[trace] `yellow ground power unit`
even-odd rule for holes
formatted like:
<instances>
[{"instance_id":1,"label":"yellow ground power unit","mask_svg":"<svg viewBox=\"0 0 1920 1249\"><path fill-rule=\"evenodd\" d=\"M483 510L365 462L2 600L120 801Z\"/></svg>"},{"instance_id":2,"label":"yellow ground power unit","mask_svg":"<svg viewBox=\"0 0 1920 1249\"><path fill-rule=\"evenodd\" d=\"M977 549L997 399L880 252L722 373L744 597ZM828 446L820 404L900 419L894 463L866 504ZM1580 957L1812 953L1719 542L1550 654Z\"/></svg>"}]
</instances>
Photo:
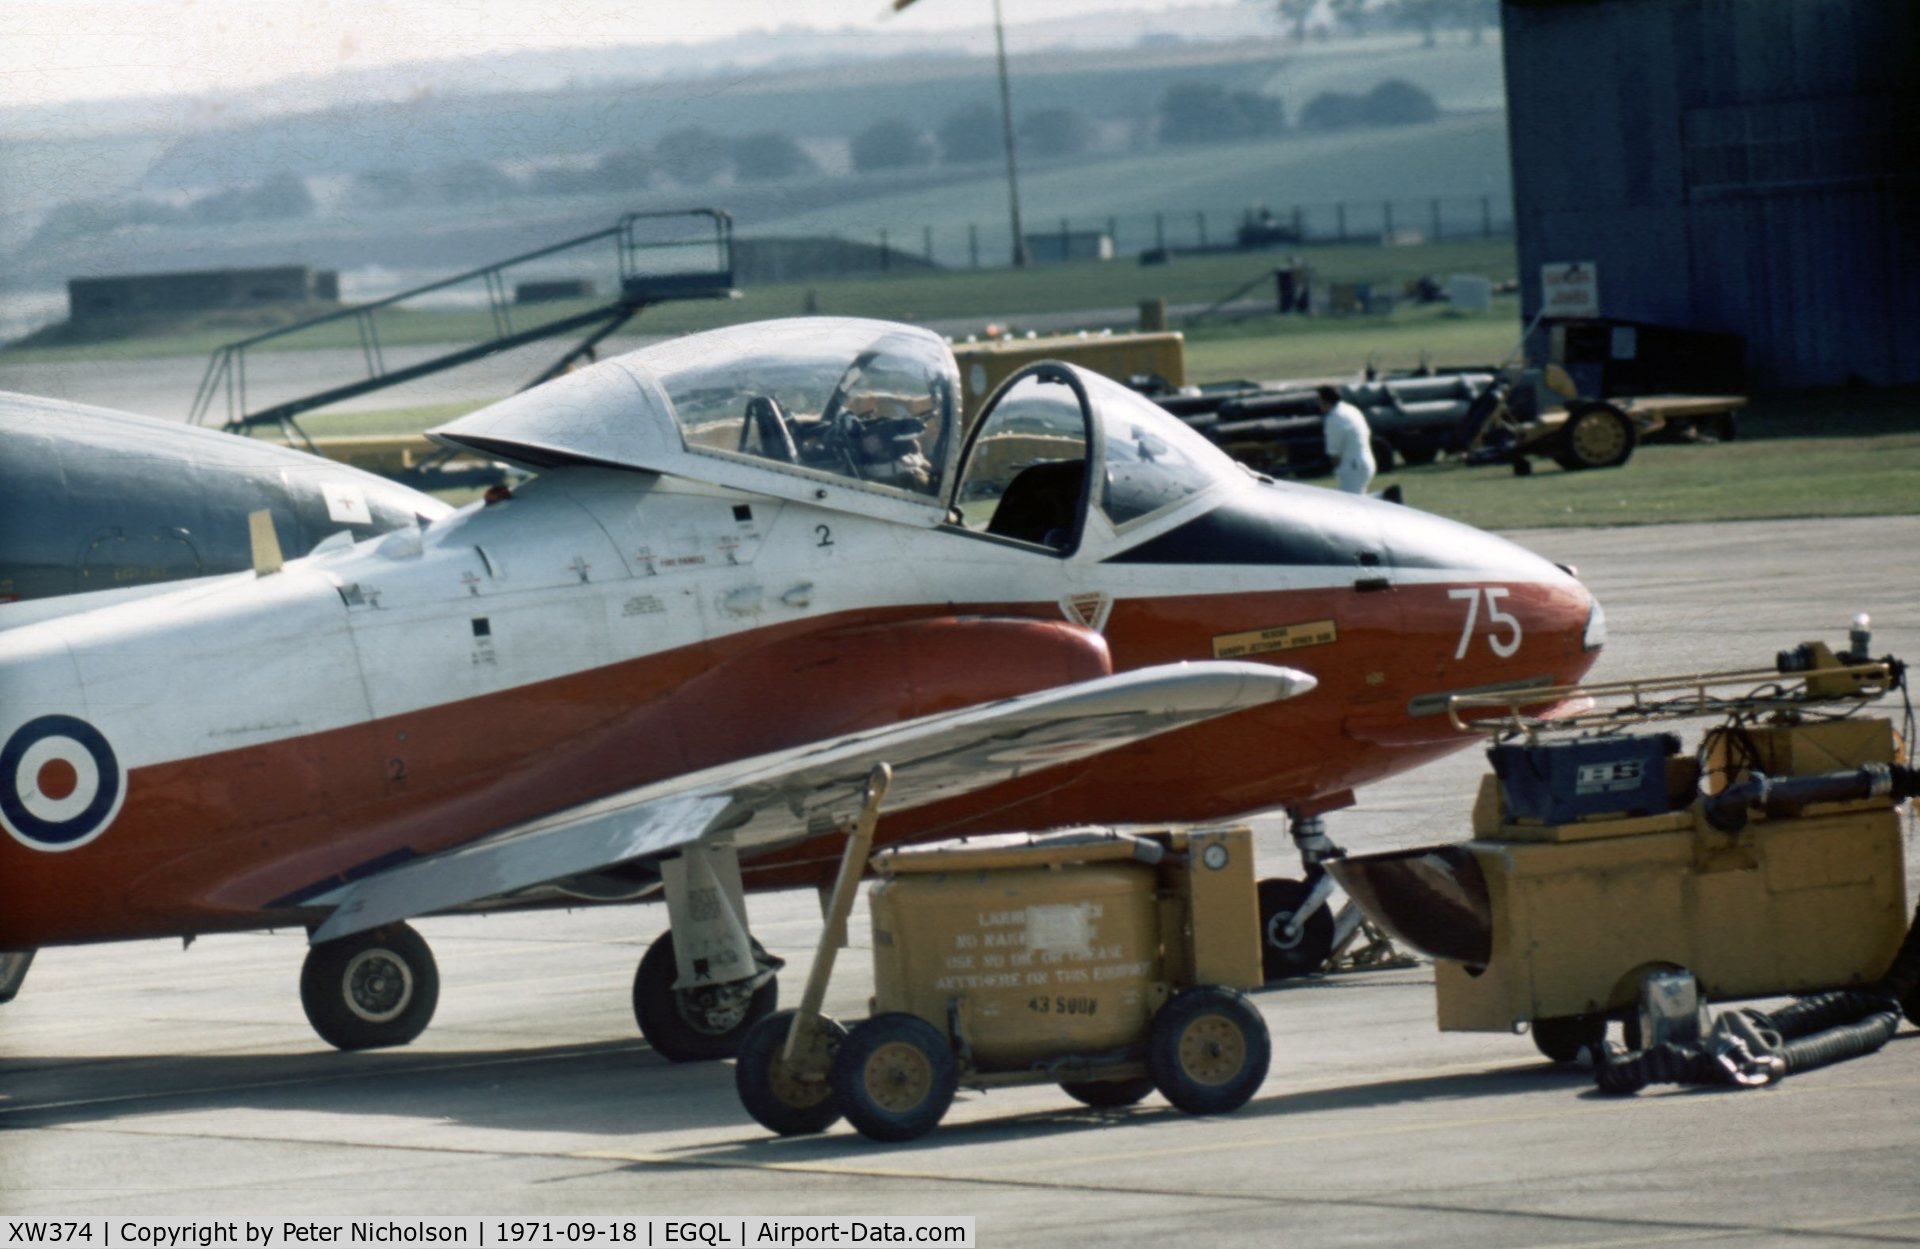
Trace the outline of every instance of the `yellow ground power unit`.
<instances>
[{"instance_id":1,"label":"yellow ground power unit","mask_svg":"<svg viewBox=\"0 0 1920 1249\"><path fill-rule=\"evenodd\" d=\"M758 1121L782 1135L822 1131L843 1115L864 1134L880 1140L910 1140L936 1127L960 1084L981 1088L1054 1082L1084 1104L1101 1107L1129 1105L1156 1090L1192 1114L1225 1112L1245 1104L1266 1074L1270 1042L1260 1013L1237 991L1262 984L1251 832L1243 827L1128 834L1087 832L885 851L871 860L879 879L870 889L875 987L871 1017L847 1030L818 1012L870 841L870 820L854 830L829 909L827 927L801 1007L763 1019L743 1040L735 1076L743 1104Z\"/></svg>"},{"instance_id":2,"label":"yellow ground power unit","mask_svg":"<svg viewBox=\"0 0 1920 1249\"><path fill-rule=\"evenodd\" d=\"M1709 825L1699 804L1662 816L1541 827L1506 823L1491 809L1495 802L1482 801L1471 850L1487 884L1492 917L1488 958L1478 966L1446 960L1436 966L1439 1022L1442 1030L1505 1030L1531 1022L1542 1049L1558 1059L1590 1038L1595 1021L1636 1006L1641 978L1651 970L1691 970L1709 999L1730 1000L1865 984L1885 972L1906 931L1905 875L1898 821L1887 799L1823 805L1799 817L1758 819L1731 835ZM1890 746L1890 725L1877 722Z\"/></svg>"},{"instance_id":3,"label":"yellow ground power unit","mask_svg":"<svg viewBox=\"0 0 1920 1249\"><path fill-rule=\"evenodd\" d=\"M1725 1001L1874 985L1886 976L1909 926L1902 839L1896 805L1915 774L1898 764L1901 746L1890 720L1870 717L1815 718L1792 705L1875 693L1884 683L1834 690L1831 672L1810 678L1811 691L1763 696L1772 710L1757 715L1751 701L1733 700L1727 722L1706 734L1699 754L1682 754L1671 734L1624 737L1609 731L1555 743L1545 733L1492 751L1500 774L1483 777L1469 842L1331 863L1335 878L1384 928L1435 957L1438 1025L1448 1031L1530 1031L1541 1052L1560 1062L1601 1043L1610 1017L1626 1021L1628 1049L1637 1049L1650 980L1671 973L1689 974L1706 1000Z\"/></svg>"}]
</instances>

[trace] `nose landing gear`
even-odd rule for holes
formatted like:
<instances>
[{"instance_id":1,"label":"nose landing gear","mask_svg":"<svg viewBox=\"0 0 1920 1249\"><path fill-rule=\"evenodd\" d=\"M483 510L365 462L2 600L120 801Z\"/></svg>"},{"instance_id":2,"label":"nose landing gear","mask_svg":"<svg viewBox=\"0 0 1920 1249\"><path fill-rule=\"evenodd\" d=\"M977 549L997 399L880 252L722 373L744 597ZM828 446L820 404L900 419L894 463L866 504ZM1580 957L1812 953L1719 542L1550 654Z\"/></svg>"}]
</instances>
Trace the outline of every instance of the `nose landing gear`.
<instances>
[{"instance_id":1,"label":"nose landing gear","mask_svg":"<svg viewBox=\"0 0 1920 1249\"><path fill-rule=\"evenodd\" d=\"M1345 852L1326 835L1324 818L1290 813L1289 831L1300 853L1304 879L1270 878L1259 882L1258 893L1263 970L1268 984L1321 971L1365 970L1412 966L1415 960L1399 952L1388 936L1369 921L1357 905L1349 899L1336 910L1330 905L1335 886L1324 865L1327 861L1344 857Z\"/></svg>"}]
</instances>

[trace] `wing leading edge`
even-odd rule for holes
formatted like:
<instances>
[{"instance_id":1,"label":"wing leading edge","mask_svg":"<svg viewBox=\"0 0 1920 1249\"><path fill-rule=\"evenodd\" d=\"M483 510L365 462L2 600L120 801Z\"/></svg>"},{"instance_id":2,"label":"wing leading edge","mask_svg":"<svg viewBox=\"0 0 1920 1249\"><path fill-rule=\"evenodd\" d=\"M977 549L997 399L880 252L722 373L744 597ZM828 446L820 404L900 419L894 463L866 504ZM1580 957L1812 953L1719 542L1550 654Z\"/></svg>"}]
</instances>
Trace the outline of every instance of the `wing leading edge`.
<instances>
[{"instance_id":1,"label":"wing leading edge","mask_svg":"<svg viewBox=\"0 0 1920 1249\"><path fill-rule=\"evenodd\" d=\"M887 808L908 809L1079 759L1212 718L1304 693L1315 687L1314 677L1296 670L1247 662L1213 661L1147 668L941 714L707 769L593 801L369 877L315 900L336 909L311 935L314 943L674 851L708 836L727 834L744 854L832 831L858 811L869 769L883 760L894 769Z\"/></svg>"}]
</instances>

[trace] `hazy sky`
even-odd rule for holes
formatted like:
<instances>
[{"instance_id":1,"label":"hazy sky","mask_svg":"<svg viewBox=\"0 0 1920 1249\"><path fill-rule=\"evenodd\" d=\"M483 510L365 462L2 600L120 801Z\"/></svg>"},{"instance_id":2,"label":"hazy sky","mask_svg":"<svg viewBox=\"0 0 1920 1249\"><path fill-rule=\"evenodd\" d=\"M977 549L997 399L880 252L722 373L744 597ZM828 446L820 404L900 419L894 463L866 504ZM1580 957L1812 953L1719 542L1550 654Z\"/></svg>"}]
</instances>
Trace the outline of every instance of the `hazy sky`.
<instances>
[{"instance_id":1,"label":"hazy sky","mask_svg":"<svg viewBox=\"0 0 1920 1249\"><path fill-rule=\"evenodd\" d=\"M291 76L524 49L708 40L758 28L790 25L933 30L986 24L991 19L991 0L919 0L902 14L887 12L888 0L0 0L0 100L16 104L184 92L253 85ZM1175 0L1003 0L1009 25L1094 11L1167 9Z\"/></svg>"}]
</instances>

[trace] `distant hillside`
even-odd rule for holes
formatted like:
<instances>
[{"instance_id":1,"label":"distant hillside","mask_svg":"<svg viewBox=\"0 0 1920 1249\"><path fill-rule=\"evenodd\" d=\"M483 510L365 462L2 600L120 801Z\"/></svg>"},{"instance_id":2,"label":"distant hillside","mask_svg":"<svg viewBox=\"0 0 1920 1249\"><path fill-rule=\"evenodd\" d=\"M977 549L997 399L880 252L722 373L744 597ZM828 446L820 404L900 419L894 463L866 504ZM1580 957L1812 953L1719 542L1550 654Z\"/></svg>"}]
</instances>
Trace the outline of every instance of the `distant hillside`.
<instances>
[{"instance_id":1,"label":"distant hillside","mask_svg":"<svg viewBox=\"0 0 1920 1249\"><path fill-rule=\"evenodd\" d=\"M501 193L377 210L342 193L355 170L440 168L465 158L520 168L571 153L649 146L666 131L696 124L729 135L776 127L844 160L847 136L878 117L900 117L929 130L958 109L995 98L991 59L961 57L867 63L805 73L742 72L732 77L530 93L438 97L283 116L169 141L154 134L1 141L0 192L0 293L58 290L71 275L296 262L350 271L386 270L375 286L472 267L611 224L621 213L714 205L732 212L744 238L798 235L886 245L949 266L1005 264L1009 246L1004 173L998 158L850 176L830 170L785 181L682 187L662 178L646 189L575 194ZM1119 254L1128 258L1164 239L1177 249L1228 238L1241 215L1261 205L1285 217L1300 205L1310 235L1377 236L1390 219L1395 232L1430 233L1436 197L1445 238L1507 228L1510 211L1504 113L1483 106L1501 101L1499 45L1454 39L1430 50L1408 35L1300 46L1259 39L1232 45L1181 44L1020 56L1013 67L1016 114L1067 107L1098 123L1102 150L1051 159L1023 150L1020 179L1028 231L1116 226ZM1154 145L1151 121L1168 86L1193 81L1283 97L1290 120L1320 91L1364 92L1388 76L1425 88L1446 112L1433 124L1172 148ZM59 244L20 248L38 211L21 200L141 197L182 203L190 188L257 181L281 169L307 177L321 199L314 215L281 221L125 226Z\"/></svg>"},{"instance_id":2,"label":"distant hillside","mask_svg":"<svg viewBox=\"0 0 1920 1249\"><path fill-rule=\"evenodd\" d=\"M1499 40L1490 38L1477 45L1457 40L1428 49L1415 39L1402 37L1330 42L1304 54L1286 58L1260 89L1285 101L1290 118L1298 118L1304 106L1318 94L1330 91L1363 94L1385 79L1399 78L1428 91L1446 113L1505 109L1504 73Z\"/></svg>"},{"instance_id":3,"label":"distant hillside","mask_svg":"<svg viewBox=\"0 0 1920 1249\"><path fill-rule=\"evenodd\" d=\"M994 101L997 87L990 58L885 62L777 75L751 73L698 81L655 81L545 93L430 97L405 103L378 103L285 117L190 136L171 146L147 172L142 185L155 190L221 185L286 170L308 177L348 174L391 167L423 168L465 160L511 162L649 146L670 130L699 125L727 136L774 128L799 137L849 135L884 117L930 130L963 106ZM1271 78L1282 60L1280 46L1256 44L1017 58L1015 108L1021 114L1068 107L1094 118L1121 120L1150 116L1167 88L1177 82L1200 80L1233 89L1254 89Z\"/></svg>"},{"instance_id":4,"label":"distant hillside","mask_svg":"<svg viewBox=\"0 0 1920 1249\"><path fill-rule=\"evenodd\" d=\"M1505 114L1483 113L1443 118L1433 124L1145 152L1116 159L1025 163L1019 182L1027 231L1052 231L1064 216L1078 229L1101 229L1114 217L1117 252L1128 257L1155 244L1160 229L1175 248L1199 242L1199 213L1206 213L1212 243L1228 239L1241 214L1262 204L1284 218L1298 205L1310 235L1334 234L1342 217L1354 238L1381 232L1390 201L1396 229L1430 234L1434 198L1441 201L1443 236L1477 233L1487 212L1500 232L1507 230L1512 210ZM924 228L935 231L935 258L949 265L966 264L966 227L978 226L987 264L1004 263L1008 245L1006 187L1001 171L984 166L974 179L931 188L908 187L780 217L769 225L789 234L835 231L870 242L885 228L897 245L914 246Z\"/></svg>"}]
</instances>

